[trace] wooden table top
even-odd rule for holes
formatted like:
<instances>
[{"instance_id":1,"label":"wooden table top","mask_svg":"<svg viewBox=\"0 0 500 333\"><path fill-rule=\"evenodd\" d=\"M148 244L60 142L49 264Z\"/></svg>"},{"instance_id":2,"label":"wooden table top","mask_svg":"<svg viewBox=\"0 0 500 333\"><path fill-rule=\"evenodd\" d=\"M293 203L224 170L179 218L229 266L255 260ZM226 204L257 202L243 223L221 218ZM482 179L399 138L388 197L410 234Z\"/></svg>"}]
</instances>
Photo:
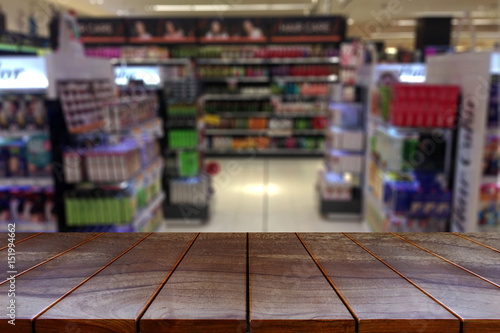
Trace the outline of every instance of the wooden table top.
<instances>
[{"instance_id":1,"label":"wooden table top","mask_svg":"<svg viewBox=\"0 0 500 333\"><path fill-rule=\"evenodd\" d=\"M70 333L139 332L143 333L182 332L256 332L423 333L500 333L500 233L453 234L364 234L354 233L320 234L231 233L211 234L140 234L20 234L16 236L15 298L9 297L13 287L7 263L7 235L0 242L2 276L0 280L0 303L4 309L15 299L15 326L11 325L6 314L0 316L0 332Z\"/></svg>"}]
</instances>

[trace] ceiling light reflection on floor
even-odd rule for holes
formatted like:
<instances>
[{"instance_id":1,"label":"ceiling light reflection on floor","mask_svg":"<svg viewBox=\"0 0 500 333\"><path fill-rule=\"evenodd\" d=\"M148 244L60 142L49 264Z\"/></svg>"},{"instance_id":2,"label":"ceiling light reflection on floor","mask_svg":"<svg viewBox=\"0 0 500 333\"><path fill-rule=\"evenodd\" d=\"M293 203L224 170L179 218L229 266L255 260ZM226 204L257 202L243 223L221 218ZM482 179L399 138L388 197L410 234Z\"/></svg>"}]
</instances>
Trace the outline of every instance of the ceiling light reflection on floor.
<instances>
[{"instance_id":1,"label":"ceiling light reflection on floor","mask_svg":"<svg viewBox=\"0 0 500 333\"><path fill-rule=\"evenodd\" d=\"M267 186L255 184L250 184L252 185L245 185L243 188L243 192L248 194L257 195L261 195L265 193L272 195L279 193L279 189L278 186L271 184Z\"/></svg>"}]
</instances>

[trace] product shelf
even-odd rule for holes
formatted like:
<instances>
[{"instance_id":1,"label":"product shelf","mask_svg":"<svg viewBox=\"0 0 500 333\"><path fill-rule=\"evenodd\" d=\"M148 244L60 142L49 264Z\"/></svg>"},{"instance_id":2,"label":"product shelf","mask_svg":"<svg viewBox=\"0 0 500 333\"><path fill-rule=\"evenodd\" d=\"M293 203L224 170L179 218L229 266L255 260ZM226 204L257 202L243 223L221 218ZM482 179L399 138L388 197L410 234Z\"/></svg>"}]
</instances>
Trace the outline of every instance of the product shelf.
<instances>
[{"instance_id":1,"label":"product shelf","mask_svg":"<svg viewBox=\"0 0 500 333\"><path fill-rule=\"evenodd\" d=\"M260 111L252 112L241 112L237 111L231 112L223 111L225 112L215 112L207 113L208 115L212 115L217 116L221 118L270 118L274 117L279 118L302 118L322 116L326 116L327 114L323 112L305 112L301 113L275 112L263 112L265 111L259 112Z\"/></svg>"},{"instance_id":2,"label":"product shelf","mask_svg":"<svg viewBox=\"0 0 500 333\"><path fill-rule=\"evenodd\" d=\"M256 130L250 129L206 129L205 131L205 135L209 136L220 135L232 135L236 136L243 135L267 135L268 131L267 129Z\"/></svg>"},{"instance_id":3,"label":"product shelf","mask_svg":"<svg viewBox=\"0 0 500 333\"><path fill-rule=\"evenodd\" d=\"M162 59L132 58L111 58L110 61L112 65L118 65L122 64L135 65L133 64L142 65L189 65L190 63L189 59L179 58L166 59Z\"/></svg>"},{"instance_id":4,"label":"product shelf","mask_svg":"<svg viewBox=\"0 0 500 333\"><path fill-rule=\"evenodd\" d=\"M324 130L315 130L285 129L264 129L260 130L246 129L206 129L204 134L208 136L221 135L239 136L244 135L256 135L279 136L304 135L306 136L313 135L324 135Z\"/></svg>"},{"instance_id":5,"label":"product shelf","mask_svg":"<svg viewBox=\"0 0 500 333\"><path fill-rule=\"evenodd\" d=\"M147 223L151 219L153 211L161 206L166 197L164 192L160 192L157 196L150 201L147 206L138 212L133 220L130 225L136 230L139 231L143 229Z\"/></svg>"},{"instance_id":6,"label":"product shelf","mask_svg":"<svg viewBox=\"0 0 500 333\"><path fill-rule=\"evenodd\" d=\"M248 65L257 64L266 64L267 60L266 59L258 58L237 58L233 59L227 58L215 58L207 59L202 58L197 60L197 64L200 65L216 65L221 64L219 65L241 64L250 64Z\"/></svg>"},{"instance_id":7,"label":"product shelf","mask_svg":"<svg viewBox=\"0 0 500 333\"><path fill-rule=\"evenodd\" d=\"M275 82L320 82L333 83L338 82L338 75L332 74L333 75L325 76L275 76L271 79Z\"/></svg>"},{"instance_id":8,"label":"product shelf","mask_svg":"<svg viewBox=\"0 0 500 333\"><path fill-rule=\"evenodd\" d=\"M161 177L161 172L164 166L164 161L162 157L157 157L145 167L142 168L135 173L127 180L119 182L81 182L76 185L76 188L81 189L93 189L104 188L108 190L121 190L129 188L131 185L135 185L135 189L141 186L144 179L150 180L148 183Z\"/></svg>"},{"instance_id":9,"label":"product shelf","mask_svg":"<svg viewBox=\"0 0 500 333\"><path fill-rule=\"evenodd\" d=\"M205 82L232 82L237 81L235 82L250 83L264 83L269 81L269 77L263 76L265 77L231 77L227 76L229 77L202 77L201 76L200 81Z\"/></svg>"},{"instance_id":10,"label":"product shelf","mask_svg":"<svg viewBox=\"0 0 500 333\"><path fill-rule=\"evenodd\" d=\"M205 101L212 100L257 100L268 99L272 97L272 95L270 94L207 94L202 97Z\"/></svg>"},{"instance_id":11,"label":"product shelf","mask_svg":"<svg viewBox=\"0 0 500 333\"><path fill-rule=\"evenodd\" d=\"M270 155L293 156L300 156L304 155L311 156L322 156L324 153L324 151L320 149L316 149L286 148L270 148L268 149L239 149L241 150L233 149L206 149L205 152L208 155L213 155L222 156L226 155L233 156L253 154L265 156Z\"/></svg>"},{"instance_id":12,"label":"product shelf","mask_svg":"<svg viewBox=\"0 0 500 333\"><path fill-rule=\"evenodd\" d=\"M206 65L225 64L270 64L274 65L279 64L339 64L339 57L298 57L296 58L255 58L233 59L200 59L196 62L201 65L208 64Z\"/></svg>"},{"instance_id":13,"label":"product shelf","mask_svg":"<svg viewBox=\"0 0 500 333\"><path fill-rule=\"evenodd\" d=\"M327 64L338 64L340 60L339 57L301 57L303 58L298 57L296 58L270 58L266 61L272 64Z\"/></svg>"},{"instance_id":14,"label":"product shelf","mask_svg":"<svg viewBox=\"0 0 500 333\"><path fill-rule=\"evenodd\" d=\"M58 232L58 227L56 222L30 222L18 221L16 222L10 222L10 224L14 224L16 232ZM6 223L1 225L0 226L0 232L8 232L8 224Z\"/></svg>"},{"instance_id":15,"label":"product shelf","mask_svg":"<svg viewBox=\"0 0 500 333\"><path fill-rule=\"evenodd\" d=\"M0 138L13 139L23 137L28 137L38 135L42 135L47 134L50 132L47 130L30 130L12 131L0 130Z\"/></svg>"},{"instance_id":16,"label":"product shelf","mask_svg":"<svg viewBox=\"0 0 500 333\"><path fill-rule=\"evenodd\" d=\"M231 112L223 111L225 112L214 112L206 113L206 115L212 115L217 116L223 118L267 118L272 117L275 113L262 111L246 112L235 111Z\"/></svg>"},{"instance_id":17,"label":"product shelf","mask_svg":"<svg viewBox=\"0 0 500 333\"><path fill-rule=\"evenodd\" d=\"M112 142L120 141L123 137L134 137L138 143L142 143L145 140L152 140L160 138L164 136L163 127L163 122L161 118L156 117L143 122L143 123L127 128L120 130L114 131L110 131L109 138Z\"/></svg>"},{"instance_id":18,"label":"product shelf","mask_svg":"<svg viewBox=\"0 0 500 333\"><path fill-rule=\"evenodd\" d=\"M14 177L10 178L0 178L0 186L24 186L43 187L54 186L54 181L52 177Z\"/></svg>"}]
</instances>

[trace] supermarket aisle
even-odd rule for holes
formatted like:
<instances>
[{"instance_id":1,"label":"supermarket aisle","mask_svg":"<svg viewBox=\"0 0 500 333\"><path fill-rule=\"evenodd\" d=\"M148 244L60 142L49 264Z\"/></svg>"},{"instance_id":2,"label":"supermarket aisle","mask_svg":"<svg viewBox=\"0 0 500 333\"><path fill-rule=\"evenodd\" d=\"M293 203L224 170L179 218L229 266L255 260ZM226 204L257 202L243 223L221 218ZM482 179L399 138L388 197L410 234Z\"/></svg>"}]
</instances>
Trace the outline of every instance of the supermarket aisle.
<instances>
[{"instance_id":1,"label":"supermarket aisle","mask_svg":"<svg viewBox=\"0 0 500 333\"><path fill-rule=\"evenodd\" d=\"M315 188L316 173L322 162L322 159L245 159L220 159L221 172L214 178L215 195L212 210L211 220L204 225L200 225L199 221L193 221L191 225L182 220L170 221L160 231L179 232L195 231L208 232L296 232L338 232L342 231L355 232L368 231L364 225L358 221L335 221L322 219L318 213Z\"/></svg>"}]
</instances>

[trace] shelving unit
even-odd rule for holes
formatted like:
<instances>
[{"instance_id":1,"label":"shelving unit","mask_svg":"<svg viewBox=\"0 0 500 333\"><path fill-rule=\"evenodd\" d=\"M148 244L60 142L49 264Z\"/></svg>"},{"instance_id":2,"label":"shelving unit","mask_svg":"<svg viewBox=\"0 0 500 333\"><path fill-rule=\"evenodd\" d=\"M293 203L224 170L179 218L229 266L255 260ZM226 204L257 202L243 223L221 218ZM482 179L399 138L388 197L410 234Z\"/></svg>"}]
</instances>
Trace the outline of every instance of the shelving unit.
<instances>
[{"instance_id":1,"label":"shelving unit","mask_svg":"<svg viewBox=\"0 0 500 333\"><path fill-rule=\"evenodd\" d=\"M50 232L57 231L57 211L54 207L54 180L52 176L50 141L46 107L44 107L47 96L47 89L48 85L45 60L42 58L27 56L17 57L1 57L2 68L23 68L17 78L2 77L0 89L0 231L7 231L8 224L15 224L15 231L34 232ZM15 48L18 53L31 52L27 47Z\"/></svg>"},{"instance_id":2,"label":"shelving unit","mask_svg":"<svg viewBox=\"0 0 500 333\"><path fill-rule=\"evenodd\" d=\"M362 100L362 95L356 85L355 76L342 76L346 67L355 70L363 64L364 48L358 43L345 43L340 45L340 78L335 77L339 82L333 87L328 106L328 124L326 130L326 145L324 168L318 172L318 189L319 213L326 218L346 218L361 219L363 202L362 189L364 178L364 170L363 165L365 145L364 140L364 132L365 122L363 114L366 101ZM356 54L348 55L345 50L356 47ZM355 93L347 93L351 90Z\"/></svg>"},{"instance_id":3,"label":"shelving unit","mask_svg":"<svg viewBox=\"0 0 500 333\"><path fill-rule=\"evenodd\" d=\"M52 95L47 105L51 130L51 142L54 159L56 182L56 206L61 215L59 221L59 230L79 232L86 231L106 231L119 232L154 231L163 220L161 204L164 198L161 185L161 180L163 165L157 140L163 136L163 126L157 110L158 106L151 91L140 91L120 90L120 97L115 97L114 75L111 64L106 60L84 58L80 61L78 70L72 70L71 57L66 54L58 54L47 57L49 62L56 64L57 74L53 76ZM94 128L93 123L105 123L107 126L98 126L93 130L85 130L80 128ZM80 113L74 112L79 107Z\"/></svg>"},{"instance_id":4,"label":"shelving unit","mask_svg":"<svg viewBox=\"0 0 500 333\"><path fill-rule=\"evenodd\" d=\"M309 57L307 58L259 58L237 59L198 59L197 62L200 65L206 65L247 64L274 64L272 65L281 64L339 64L339 57Z\"/></svg>"},{"instance_id":5,"label":"shelving unit","mask_svg":"<svg viewBox=\"0 0 500 333\"><path fill-rule=\"evenodd\" d=\"M319 93L305 91L307 87L317 85L328 86L338 81L339 46L345 37L346 19L340 16L320 16L316 17L290 17L283 19L265 18L247 18L259 26L262 35L258 38L247 38L242 27L243 19L229 18L222 23L231 34L225 38L207 38L206 34L210 27L210 22L217 18L180 19L176 21L187 34L174 40L165 37L164 21L153 19L148 20L147 29L153 38L145 41L136 38L134 28L137 19L127 20L116 18L110 21L115 29L102 34L93 35L90 28L83 37L90 44L113 39L123 41L112 47L99 46L88 53L98 56L111 57L114 64L154 65L162 67L174 64L182 65L188 59L196 66L196 78L200 84L203 102L214 101L228 102L243 101L247 102L264 101L270 103L308 103L311 108L323 102L317 113L307 111L283 113L279 107L263 110L225 109L206 111L208 128L206 133L207 139L201 145L208 147L207 154L215 156L224 156L233 149L242 150L256 148L258 152L267 150L288 155L290 149L302 150L302 156L323 148L325 138L322 134L324 119L327 110L328 88ZM276 137L284 137L284 132L276 135L272 126L241 126L218 127L218 123L233 119L248 120L255 117L271 121L277 119L287 123L287 117L299 122L306 118L315 125L294 127L293 121L286 142ZM271 86L288 86L293 83L305 90L295 96L285 91L276 93L272 91ZM234 140L234 144L220 146L213 142L217 137L221 139ZM85 25L90 27L102 23L102 19L85 19ZM284 24L301 27L292 31L280 27ZM314 31L306 29L310 25L318 26ZM171 78L168 74L161 81L166 82ZM266 133L265 128L274 131ZM141 60L138 55L147 58ZM257 111L265 111L261 115Z\"/></svg>"},{"instance_id":6,"label":"shelving unit","mask_svg":"<svg viewBox=\"0 0 500 333\"><path fill-rule=\"evenodd\" d=\"M500 150L499 146L500 134L499 112L500 52L478 52L476 53L453 54L429 58L428 64L428 82L440 84L455 84L460 86L462 94L462 101L461 120L459 125L458 152L454 163L456 170L454 182L455 186L453 193L453 212L451 222L451 232L500 231L500 174L498 167L500 160Z\"/></svg>"},{"instance_id":7,"label":"shelving unit","mask_svg":"<svg viewBox=\"0 0 500 333\"><path fill-rule=\"evenodd\" d=\"M425 87L411 82L424 82L426 73L425 64L392 64L384 65L365 66L361 71L361 82L367 89L368 109L366 117L367 121L367 144L366 162L367 178L363 194L365 201L364 209L366 221L372 230L378 232L435 232L448 230L451 211L453 161L456 148L453 144L456 134L454 124L441 128L435 125L424 126L406 125L396 125L391 122L397 120L396 111L410 124L420 121L415 118L411 118L409 110L397 109L398 104L390 99L400 98L400 87L407 89L426 89ZM452 122L456 121L456 112L450 107L443 104L443 108L452 110L447 116ZM442 85L431 87L436 91L455 88ZM442 109L438 109L440 113L425 114L426 120L435 119L433 114L442 114ZM389 93L392 85L398 89ZM458 105L458 95L454 104ZM434 101L426 97L429 103ZM407 75L414 72L414 76Z\"/></svg>"},{"instance_id":8,"label":"shelving unit","mask_svg":"<svg viewBox=\"0 0 500 333\"><path fill-rule=\"evenodd\" d=\"M185 70L188 75L185 81L177 87L170 80L163 82L163 88L159 93L159 99L161 103L162 116L164 121L166 137L163 141L162 150L166 163L163 182L166 198L163 209L166 220L182 220L186 223L193 220L207 221L210 217L211 189L211 178L205 173L204 154L202 143L204 132L204 123L198 100L199 92L198 81L194 76L194 69ZM189 62L185 64L190 66Z\"/></svg>"},{"instance_id":9,"label":"shelving unit","mask_svg":"<svg viewBox=\"0 0 500 333\"><path fill-rule=\"evenodd\" d=\"M323 148L324 138L324 121L326 114L327 89L320 93L313 94L304 90L301 94L291 93L285 89L288 84L329 84L339 81L336 72L329 75L293 76L279 75L277 65L329 65L338 66L339 57L296 57L298 58L214 59L197 59L198 66L221 65L245 65L249 67L257 65L262 66L264 72L269 74L263 77L247 77L201 78L201 82L226 83L239 87L231 93L207 93L203 95L207 123L208 127L205 132L207 140L206 154L210 156L239 156L249 154L268 156L318 156L318 152ZM301 103L305 106L318 110L313 112L304 109L295 111L288 107L292 103L296 106ZM253 111L243 109L251 103L263 104L267 106ZM249 102L241 107L236 106L229 110L221 105L240 102ZM251 91L253 88L262 92ZM239 71L245 72L240 66ZM260 125L250 125L256 122Z\"/></svg>"}]
</instances>

